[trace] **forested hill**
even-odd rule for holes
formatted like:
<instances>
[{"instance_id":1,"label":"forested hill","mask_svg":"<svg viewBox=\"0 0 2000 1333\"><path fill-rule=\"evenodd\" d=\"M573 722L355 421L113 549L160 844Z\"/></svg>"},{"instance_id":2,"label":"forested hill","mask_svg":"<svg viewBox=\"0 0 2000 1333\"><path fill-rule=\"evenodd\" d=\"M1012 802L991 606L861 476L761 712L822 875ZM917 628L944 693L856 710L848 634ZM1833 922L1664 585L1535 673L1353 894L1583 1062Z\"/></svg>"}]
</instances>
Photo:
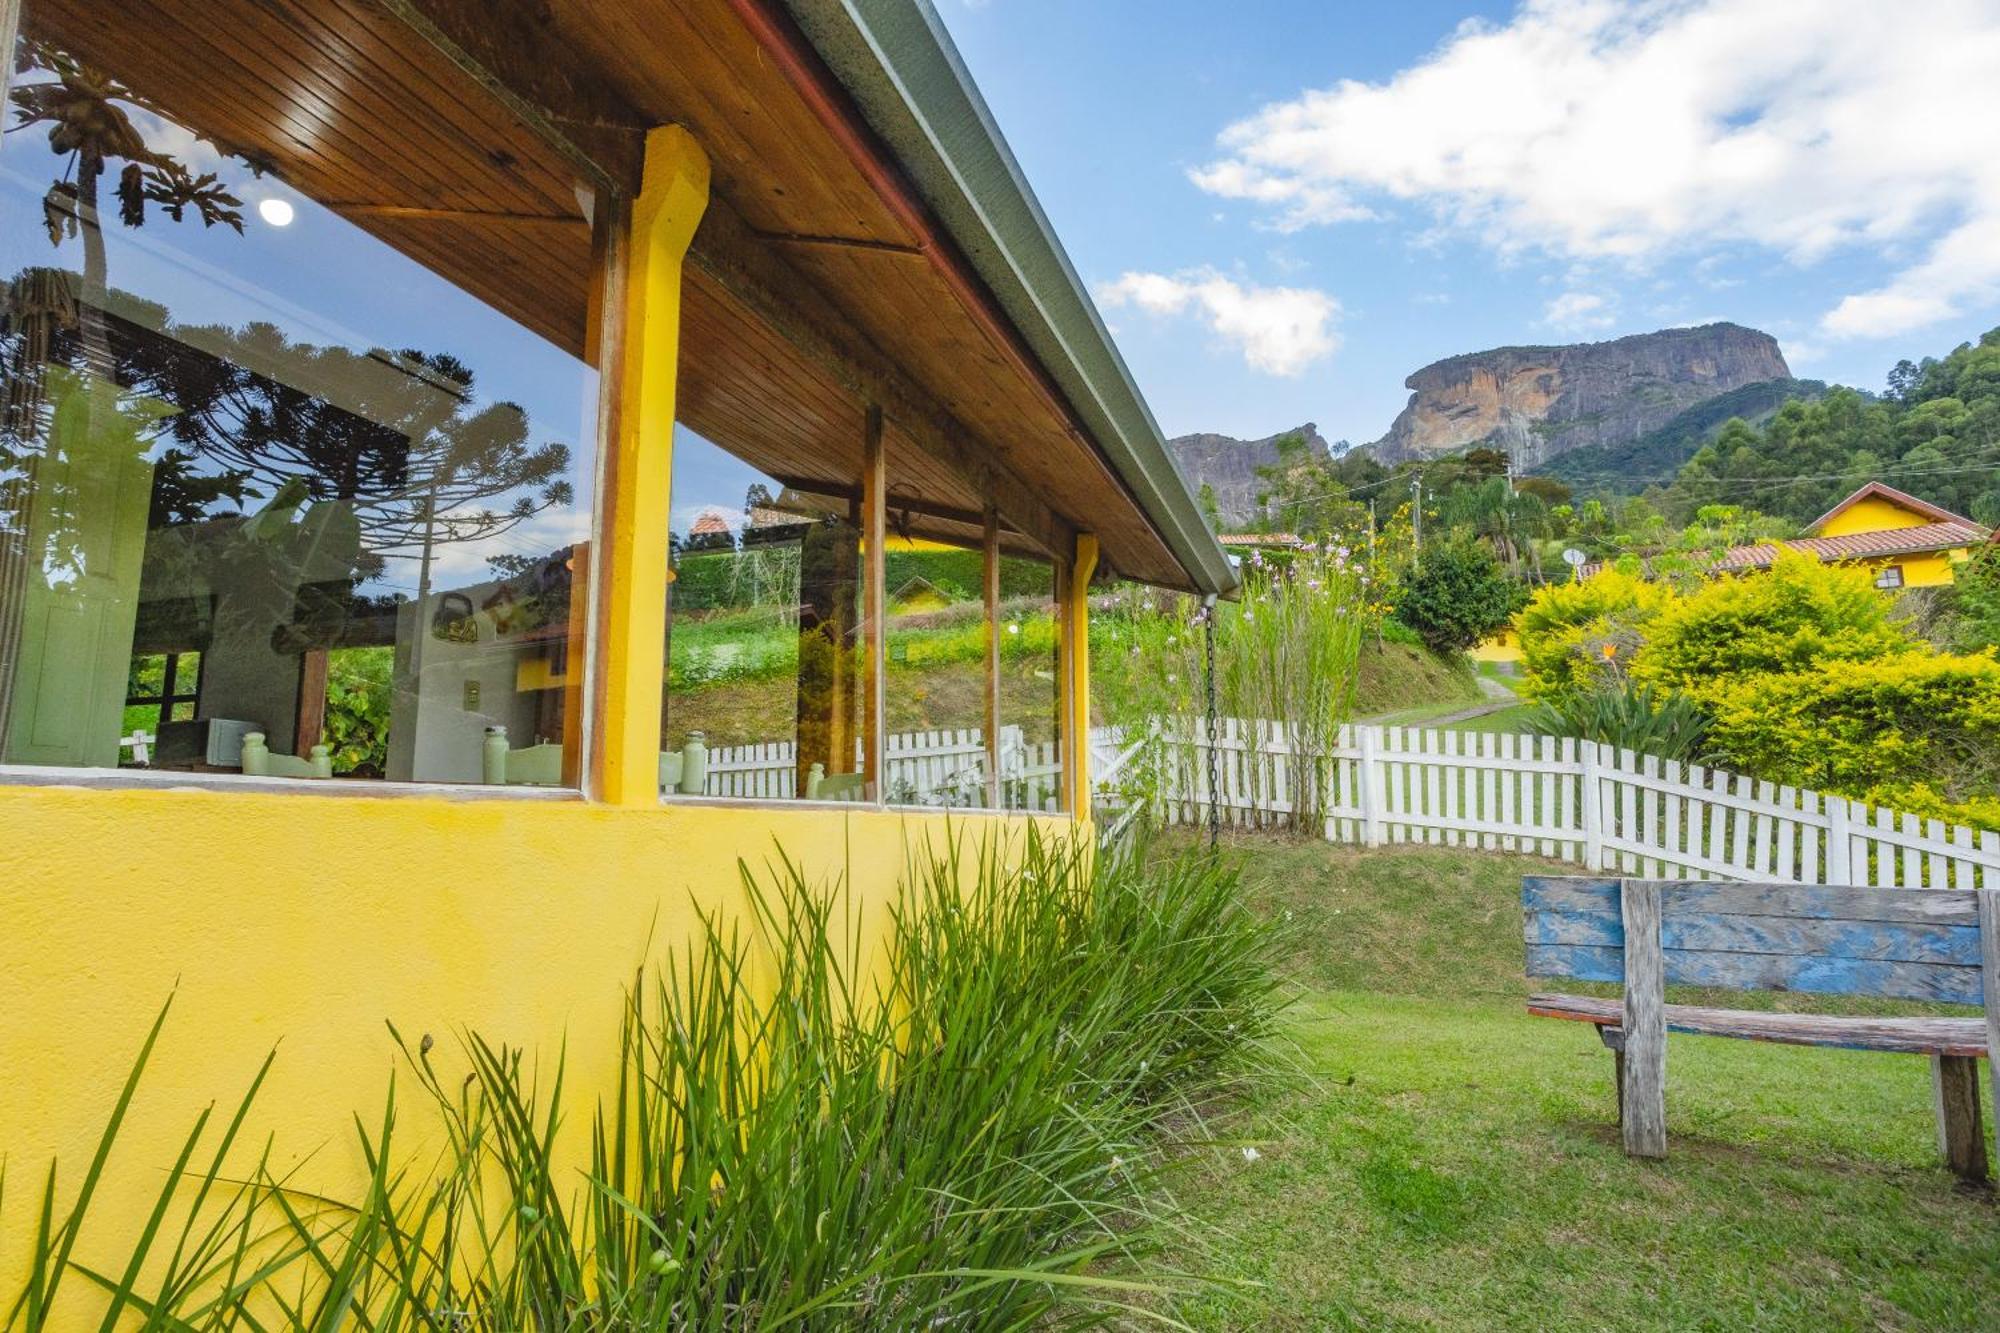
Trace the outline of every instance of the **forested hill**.
<instances>
[{"instance_id":1,"label":"forested hill","mask_svg":"<svg viewBox=\"0 0 2000 1333\"><path fill-rule=\"evenodd\" d=\"M1829 390L1827 384L1818 380L1777 379L1746 384L1690 407L1660 427L1633 440L1581 447L1553 458L1531 471L1565 483L1577 496L1636 494L1649 486L1669 484L1685 464L1733 418L1760 425L1791 400L1814 400Z\"/></svg>"},{"instance_id":2,"label":"forested hill","mask_svg":"<svg viewBox=\"0 0 2000 1333\"><path fill-rule=\"evenodd\" d=\"M1991 526L2000 526L2000 328L1937 359L1899 363L1889 376L1889 392L1879 399L1837 386L1811 402L1789 402L1760 427L1733 419L1687 463L1663 496L1670 510L1688 513L1705 504L1738 504L1800 523L1811 521L1861 484L1875 479Z\"/></svg>"}]
</instances>

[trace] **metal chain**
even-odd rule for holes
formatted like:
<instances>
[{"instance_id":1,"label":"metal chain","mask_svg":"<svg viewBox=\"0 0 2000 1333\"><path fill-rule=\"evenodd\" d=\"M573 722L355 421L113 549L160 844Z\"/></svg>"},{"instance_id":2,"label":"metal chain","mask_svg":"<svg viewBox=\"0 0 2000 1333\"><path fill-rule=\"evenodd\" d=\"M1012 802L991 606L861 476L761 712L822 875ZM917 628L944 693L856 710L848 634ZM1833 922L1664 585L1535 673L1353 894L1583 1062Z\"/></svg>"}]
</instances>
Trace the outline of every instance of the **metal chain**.
<instances>
[{"instance_id":1,"label":"metal chain","mask_svg":"<svg viewBox=\"0 0 2000 1333\"><path fill-rule=\"evenodd\" d=\"M1216 608L1212 600L1204 609L1206 719L1208 750L1207 758L1209 809L1209 837L1211 852L1219 846L1220 820L1218 720L1215 671L1216 645L1215 629Z\"/></svg>"}]
</instances>

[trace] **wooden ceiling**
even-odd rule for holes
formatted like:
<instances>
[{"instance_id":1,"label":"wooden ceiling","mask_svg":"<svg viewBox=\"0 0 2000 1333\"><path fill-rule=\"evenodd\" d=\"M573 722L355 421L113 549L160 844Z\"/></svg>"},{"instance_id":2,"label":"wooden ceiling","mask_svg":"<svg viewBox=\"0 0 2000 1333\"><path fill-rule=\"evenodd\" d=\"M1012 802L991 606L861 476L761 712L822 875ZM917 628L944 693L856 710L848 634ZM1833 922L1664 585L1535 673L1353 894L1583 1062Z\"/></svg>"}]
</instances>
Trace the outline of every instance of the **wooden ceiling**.
<instances>
[{"instance_id":1,"label":"wooden ceiling","mask_svg":"<svg viewBox=\"0 0 2000 1333\"><path fill-rule=\"evenodd\" d=\"M679 419L771 476L844 494L860 475L863 406L872 397L885 408L891 495L910 504L913 531L961 541L977 533L957 516L999 503L1018 550L1080 528L1098 533L1106 561L1128 575L1175 587L1187 582L1165 546L1041 372L875 147L823 83L815 85L743 19L772 20L761 0L122 0L112 20L101 0L26 0L23 29L111 72L173 118L253 161L570 352L588 360L592 186L632 189L646 127L684 124L712 158L712 199L686 279Z\"/></svg>"}]
</instances>

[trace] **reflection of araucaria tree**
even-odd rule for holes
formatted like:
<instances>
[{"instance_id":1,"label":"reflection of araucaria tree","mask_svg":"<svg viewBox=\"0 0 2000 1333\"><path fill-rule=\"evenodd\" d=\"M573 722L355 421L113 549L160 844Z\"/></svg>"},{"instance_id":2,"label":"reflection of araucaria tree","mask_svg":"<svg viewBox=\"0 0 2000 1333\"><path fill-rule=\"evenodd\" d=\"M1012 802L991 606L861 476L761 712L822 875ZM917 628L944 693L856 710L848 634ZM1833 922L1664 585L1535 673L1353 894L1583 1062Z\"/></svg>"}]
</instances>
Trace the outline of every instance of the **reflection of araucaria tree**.
<instances>
[{"instance_id":1,"label":"reflection of araucaria tree","mask_svg":"<svg viewBox=\"0 0 2000 1333\"><path fill-rule=\"evenodd\" d=\"M169 445L205 473L234 475L262 495L302 481L313 501L337 501L353 511L371 575L396 558L427 562L439 546L496 538L547 509L572 503L568 447L558 442L530 443L528 415L514 403L477 403L474 371L448 353L355 351L291 342L271 324L253 324L241 329L176 329L173 337L146 341L151 350L127 365L134 386L172 402L181 410L164 425Z\"/></svg>"}]
</instances>

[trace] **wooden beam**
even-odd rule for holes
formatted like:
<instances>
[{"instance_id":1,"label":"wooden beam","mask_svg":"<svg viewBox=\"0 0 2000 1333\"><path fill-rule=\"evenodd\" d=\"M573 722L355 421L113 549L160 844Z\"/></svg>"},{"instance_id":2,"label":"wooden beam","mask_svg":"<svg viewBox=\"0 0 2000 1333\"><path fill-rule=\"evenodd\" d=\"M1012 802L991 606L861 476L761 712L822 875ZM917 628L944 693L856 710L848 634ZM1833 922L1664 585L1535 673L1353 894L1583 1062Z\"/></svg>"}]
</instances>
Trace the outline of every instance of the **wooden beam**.
<instances>
[{"instance_id":1,"label":"wooden beam","mask_svg":"<svg viewBox=\"0 0 2000 1333\"><path fill-rule=\"evenodd\" d=\"M866 646L863 688L864 784L868 799L879 802L885 799L886 605L886 475L882 409L871 404L865 412L863 450L863 493L861 521L864 550L863 589L863 622Z\"/></svg>"},{"instance_id":2,"label":"wooden beam","mask_svg":"<svg viewBox=\"0 0 2000 1333\"><path fill-rule=\"evenodd\" d=\"M847 391L879 408L921 449L957 474L975 494L989 497L1013 527L1050 558L1067 558L1076 530L999 461L998 450L974 442L977 438L940 402L903 372L890 358L853 329L852 323L813 283L763 242L719 200L708 212L694 242L691 261L757 319L769 326Z\"/></svg>"},{"instance_id":3,"label":"wooden beam","mask_svg":"<svg viewBox=\"0 0 2000 1333\"><path fill-rule=\"evenodd\" d=\"M1661 892L1658 883L1628 879L1619 881L1619 896L1624 938L1623 1014L1624 1052L1621 1086L1622 1136L1627 1155L1650 1158L1666 1157L1665 1092L1666 1044L1664 959L1661 938Z\"/></svg>"},{"instance_id":4,"label":"wooden beam","mask_svg":"<svg viewBox=\"0 0 2000 1333\"><path fill-rule=\"evenodd\" d=\"M597 569L604 593L599 638L604 709L592 727L600 739L591 788L607 804L644 808L657 802L667 629L668 541L675 399L680 352L681 273L687 246L708 199L709 170L706 155L683 129L670 125L654 131L647 138L644 188L632 203L622 289L609 295L622 305L621 356L605 365L605 395L616 401L615 424L603 453L610 461L610 490L601 489Z\"/></svg>"},{"instance_id":5,"label":"wooden beam","mask_svg":"<svg viewBox=\"0 0 2000 1333\"><path fill-rule=\"evenodd\" d=\"M323 648L310 648L301 655L301 670L295 723L294 754L301 759L310 758L312 746L321 742L324 730L330 669L329 652Z\"/></svg>"},{"instance_id":6,"label":"wooden beam","mask_svg":"<svg viewBox=\"0 0 2000 1333\"><path fill-rule=\"evenodd\" d=\"M989 505L984 514L982 556L982 578L986 642L984 676L984 734L986 754L986 801L989 808L1000 809L1001 647L999 514Z\"/></svg>"},{"instance_id":7,"label":"wooden beam","mask_svg":"<svg viewBox=\"0 0 2000 1333\"><path fill-rule=\"evenodd\" d=\"M1059 697L1063 769L1064 809L1079 821L1091 819L1088 617L1088 591L1098 563L1098 544L1094 533L1078 534L1072 558L1057 567L1059 608L1062 619L1060 630Z\"/></svg>"},{"instance_id":8,"label":"wooden beam","mask_svg":"<svg viewBox=\"0 0 2000 1333\"><path fill-rule=\"evenodd\" d=\"M649 128L639 114L615 95L601 74L564 57L572 49L543 5L494 4L489 0L375 0L419 38L476 81L573 167L587 182L601 190L630 197L641 188L644 145Z\"/></svg>"}]
</instances>

